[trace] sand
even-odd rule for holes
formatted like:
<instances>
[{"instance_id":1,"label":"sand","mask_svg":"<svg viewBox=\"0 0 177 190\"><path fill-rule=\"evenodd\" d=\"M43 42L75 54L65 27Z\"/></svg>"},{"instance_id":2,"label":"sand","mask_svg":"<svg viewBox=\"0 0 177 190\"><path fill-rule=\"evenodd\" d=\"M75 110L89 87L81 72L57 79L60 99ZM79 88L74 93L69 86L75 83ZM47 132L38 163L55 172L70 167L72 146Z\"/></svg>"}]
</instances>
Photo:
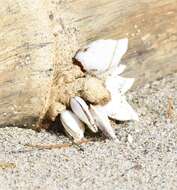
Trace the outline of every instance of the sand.
<instances>
[{"instance_id":1,"label":"sand","mask_svg":"<svg viewBox=\"0 0 177 190\"><path fill-rule=\"evenodd\" d=\"M0 129L0 190L34 190L38 189L43 190L64 190L68 189L73 190L77 189L82 190L99 190L144 190L148 189L155 190L176 190L177 188L177 74L173 74L163 79L156 81L128 94L129 101L137 111L140 117L140 122L126 122L114 124L119 142L116 143L106 139L101 135L91 136L85 135L90 142L78 146L74 145L65 148L47 149L27 147L26 144L64 144L72 142L65 135L57 130L48 132L44 131L38 133L29 129L23 129L15 127L5 127Z\"/></svg>"}]
</instances>

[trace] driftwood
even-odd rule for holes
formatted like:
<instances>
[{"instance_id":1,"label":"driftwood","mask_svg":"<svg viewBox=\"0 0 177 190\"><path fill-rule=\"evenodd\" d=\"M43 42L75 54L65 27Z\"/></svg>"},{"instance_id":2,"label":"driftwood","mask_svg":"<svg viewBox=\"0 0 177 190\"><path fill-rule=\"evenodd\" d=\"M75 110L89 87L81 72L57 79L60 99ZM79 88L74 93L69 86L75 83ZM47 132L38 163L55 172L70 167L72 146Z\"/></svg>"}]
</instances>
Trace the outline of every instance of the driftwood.
<instances>
[{"instance_id":1,"label":"driftwood","mask_svg":"<svg viewBox=\"0 0 177 190\"><path fill-rule=\"evenodd\" d=\"M99 38L116 38L129 37L129 50L123 61L129 65L126 75L135 77L137 80L135 87L142 85L148 81L151 81L177 71L177 65L176 61L177 51L177 0L165 0L161 1L155 0L143 1L131 0L79 0L75 1L69 0L50 0L46 1L40 0L0 0L0 126L13 125L11 124L27 126L35 125L37 121L43 118L50 105L55 101L59 88L58 83L62 84L61 79L62 73L71 71L71 79L66 80L74 80L78 76L82 75L77 67L68 66L72 64L72 57L77 49L89 42ZM72 69L76 70L74 75L73 77ZM65 80L62 80L64 85Z\"/></svg>"},{"instance_id":2,"label":"driftwood","mask_svg":"<svg viewBox=\"0 0 177 190\"><path fill-rule=\"evenodd\" d=\"M43 115L43 110L46 103L45 103L49 93L51 79L52 75L51 70L53 70L52 57L52 40L48 22L48 16L40 1L33 0L27 1L19 0L0 0L0 73L0 125L16 124L23 124L27 125L35 122L39 119L39 115Z\"/></svg>"}]
</instances>

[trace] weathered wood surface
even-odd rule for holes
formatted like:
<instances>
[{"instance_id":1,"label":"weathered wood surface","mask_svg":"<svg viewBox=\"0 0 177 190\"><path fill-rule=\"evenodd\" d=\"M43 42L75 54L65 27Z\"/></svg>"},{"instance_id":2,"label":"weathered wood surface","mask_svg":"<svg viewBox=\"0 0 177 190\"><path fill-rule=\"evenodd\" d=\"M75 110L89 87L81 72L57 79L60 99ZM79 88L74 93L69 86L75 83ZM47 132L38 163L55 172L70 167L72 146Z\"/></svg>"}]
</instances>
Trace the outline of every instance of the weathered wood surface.
<instances>
[{"instance_id":1,"label":"weathered wood surface","mask_svg":"<svg viewBox=\"0 0 177 190\"><path fill-rule=\"evenodd\" d=\"M80 31L81 35L84 35L83 41L79 41L81 45L93 40L101 38L113 38L115 39L123 37L129 37L129 49L124 60L129 66L126 74L129 76L135 76L137 79L136 86L141 85L148 81L151 81L168 74L177 71L177 64L176 60L177 54L177 0L165 0L161 1L157 0L116 0L101 0L97 1L93 0L79 0L75 1L70 0L66 1L53 0L52 3L56 9L51 10L57 18L67 19L68 20L76 25Z\"/></svg>"},{"instance_id":2,"label":"weathered wood surface","mask_svg":"<svg viewBox=\"0 0 177 190\"><path fill-rule=\"evenodd\" d=\"M48 97L52 75L51 70L53 69L52 62L51 44L52 42L50 35L48 20L48 16L40 1L32 0L27 1L19 0L0 0L0 125L19 124L27 125L33 123L39 119L39 115L42 115L46 100Z\"/></svg>"},{"instance_id":3,"label":"weathered wood surface","mask_svg":"<svg viewBox=\"0 0 177 190\"><path fill-rule=\"evenodd\" d=\"M60 31L70 27L76 31L76 36L79 48L80 47L93 40L101 38L116 38L129 37L129 50L123 61L129 65L125 74L137 78L136 86L138 86L173 72L177 72L177 65L176 61L177 53L177 0L165 0L161 1L157 0L144 0L140 1L136 0L97 0L49 0L45 1L39 0L0 0L0 125L10 124L14 123L21 124L31 123L39 118L39 117L50 103L48 99L50 95L50 86L53 75L52 70L55 70L54 65L52 60L56 60L55 54L57 50L65 49L68 43L59 43L60 49L55 46L57 39L56 35L60 36ZM67 33L67 39L72 45L73 35ZM65 60L65 54L62 53L62 59Z\"/></svg>"}]
</instances>

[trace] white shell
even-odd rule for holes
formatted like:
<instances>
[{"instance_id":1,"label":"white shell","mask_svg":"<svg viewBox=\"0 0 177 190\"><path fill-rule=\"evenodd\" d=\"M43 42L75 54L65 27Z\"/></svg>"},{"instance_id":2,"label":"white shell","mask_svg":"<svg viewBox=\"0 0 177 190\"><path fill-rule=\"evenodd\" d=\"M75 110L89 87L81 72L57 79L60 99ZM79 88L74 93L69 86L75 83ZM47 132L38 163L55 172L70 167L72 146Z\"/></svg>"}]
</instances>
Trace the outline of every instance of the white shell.
<instances>
[{"instance_id":1,"label":"white shell","mask_svg":"<svg viewBox=\"0 0 177 190\"><path fill-rule=\"evenodd\" d=\"M128 48L128 40L127 38L123 38L125 39L116 40L116 45L115 50L113 54L113 57L110 67L114 67L118 65L120 62L123 56L126 52Z\"/></svg>"},{"instance_id":2,"label":"white shell","mask_svg":"<svg viewBox=\"0 0 177 190\"><path fill-rule=\"evenodd\" d=\"M132 86L134 82L134 78L125 78L118 76L110 76L108 77L107 78L105 84L107 89L109 90L111 94L116 94L118 93L123 94L127 92Z\"/></svg>"},{"instance_id":3,"label":"white shell","mask_svg":"<svg viewBox=\"0 0 177 190\"><path fill-rule=\"evenodd\" d=\"M115 134L114 130L111 125L109 120L106 114L102 108L98 106L92 106L91 104L90 109L90 110L92 114L95 119L96 123L98 127L104 134L106 136L116 141L117 141L117 138Z\"/></svg>"},{"instance_id":4,"label":"white shell","mask_svg":"<svg viewBox=\"0 0 177 190\"><path fill-rule=\"evenodd\" d=\"M122 121L129 120L138 120L138 115L128 103L124 95L132 86L134 82L134 78L126 78L119 76L118 76L116 68L115 71L111 72L113 73L107 77L105 83L106 88L110 91L111 95L111 101L106 104L106 105L102 107L110 118ZM119 70L124 70L124 68L122 68Z\"/></svg>"},{"instance_id":5,"label":"white shell","mask_svg":"<svg viewBox=\"0 0 177 190\"><path fill-rule=\"evenodd\" d=\"M122 64L119 64L119 65L115 67L109 68L109 70L99 75L96 76L102 80L103 79L108 79L108 77L116 77L122 73L123 73L126 68L126 65Z\"/></svg>"},{"instance_id":6,"label":"white shell","mask_svg":"<svg viewBox=\"0 0 177 190\"><path fill-rule=\"evenodd\" d=\"M70 111L66 110L64 111L60 114L60 118L61 122L63 125L63 126L68 134L74 138L74 140L78 141L84 138L84 133L85 129L84 125L75 114Z\"/></svg>"},{"instance_id":7,"label":"white shell","mask_svg":"<svg viewBox=\"0 0 177 190\"><path fill-rule=\"evenodd\" d=\"M99 74L104 72L110 68L112 67L116 67L119 63L122 57L125 53L127 51L128 45L128 39L114 40L108 39L110 40L98 40L93 42L86 47L82 50L77 53L75 57L75 59L79 61L82 65L84 69L85 70L90 73L94 72L95 74Z\"/></svg>"},{"instance_id":8,"label":"white shell","mask_svg":"<svg viewBox=\"0 0 177 190\"><path fill-rule=\"evenodd\" d=\"M89 110L89 107L88 106L82 98L76 96L76 97L71 98L70 103L71 108L73 112L77 115L79 119L85 123L93 132L97 132L98 130L98 129L92 116Z\"/></svg>"},{"instance_id":9,"label":"white shell","mask_svg":"<svg viewBox=\"0 0 177 190\"><path fill-rule=\"evenodd\" d=\"M115 94L117 95L113 95L111 101L109 103L102 107L110 118L121 121L131 120L135 120L138 121L139 119L137 114L133 109L128 103L126 100L125 96L119 95L121 94Z\"/></svg>"},{"instance_id":10,"label":"white shell","mask_svg":"<svg viewBox=\"0 0 177 190\"><path fill-rule=\"evenodd\" d=\"M116 76L121 74L122 73L123 73L127 66L123 64L120 64L116 67L112 67L114 68L110 69L111 74L109 75L113 76Z\"/></svg>"}]
</instances>

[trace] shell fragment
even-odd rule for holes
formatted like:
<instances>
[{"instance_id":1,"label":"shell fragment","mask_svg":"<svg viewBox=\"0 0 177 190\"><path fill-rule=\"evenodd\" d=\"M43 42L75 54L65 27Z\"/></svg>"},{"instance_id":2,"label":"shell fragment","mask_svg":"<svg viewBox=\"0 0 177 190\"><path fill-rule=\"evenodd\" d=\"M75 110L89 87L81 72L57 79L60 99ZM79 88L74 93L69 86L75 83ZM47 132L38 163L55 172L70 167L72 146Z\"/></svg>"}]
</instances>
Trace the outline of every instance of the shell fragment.
<instances>
[{"instance_id":1,"label":"shell fragment","mask_svg":"<svg viewBox=\"0 0 177 190\"><path fill-rule=\"evenodd\" d=\"M77 115L79 119L83 122L89 127L91 131L96 133L98 130L98 129L92 116L89 110L88 106L82 98L76 96L76 97L71 98L70 103L71 108L73 112Z\"/></svg>"}]
</instances>

